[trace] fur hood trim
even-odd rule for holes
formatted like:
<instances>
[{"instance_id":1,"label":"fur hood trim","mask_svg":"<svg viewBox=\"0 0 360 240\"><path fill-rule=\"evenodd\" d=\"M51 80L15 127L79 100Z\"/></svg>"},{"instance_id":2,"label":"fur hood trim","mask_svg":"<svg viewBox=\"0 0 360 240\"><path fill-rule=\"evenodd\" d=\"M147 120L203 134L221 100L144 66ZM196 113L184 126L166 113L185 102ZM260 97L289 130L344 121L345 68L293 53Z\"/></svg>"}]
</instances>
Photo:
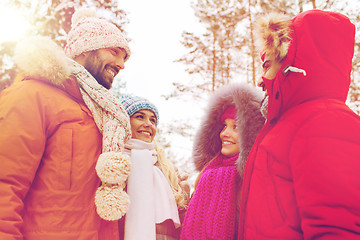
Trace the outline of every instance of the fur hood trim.
<instances>
[{"instance_id":1,"label":"fur hood trim","mask_svg":"<svg viewBox=\"0 0 360 240\"><path fill-rule=\"evenodd\" d=\"M251 149L257 135L264 123L264 119L260 111L260 107L263 94L254 87L247 84L233 83L222 87L216 90L210 99L207 109L208 110L202 120L200 127L195 135L193 151L193 159L197 170L201 171L205 165L215 157L216 157L221 150L221 141L219 135L224 125L220 122L220 118L225 109L230 105L234 104L236 108L237 118L237 125L240 136L239 140L240 146L240 153L237 162L237 169L242 177L247 157Z\"/></svg>"},{"instance_id":2,"label":"fur hood trim","mask_svg":"<svg viewBox=\"0 0 360 240\"><path fill-rule=\"evenodd\" d=\"M287 54L290 43L291 26L291 20L286 16L282 14L276 13L273 13L260 17L256 23L254 31L256 41L255 43L259 51L263 52L270 55L275 57L273 58L280 61L284 59Z\"/></svg>"},{"instance_id":3,"label":"fur hood trim","mask_svg":"<svg viewBox=\"0 0 360 240\"><path fill-rule=\"evenodd\" d=\"M70 75L70 60L66 57L65 53L61 47L57 45L54 41L47 37L41 36L35 36L33 37L27 38L17 44L14 55L16 64L19 68L22 75L46 80L53 84L58 86L62 86L65 81Z\"/></svg>"}]
</instances>

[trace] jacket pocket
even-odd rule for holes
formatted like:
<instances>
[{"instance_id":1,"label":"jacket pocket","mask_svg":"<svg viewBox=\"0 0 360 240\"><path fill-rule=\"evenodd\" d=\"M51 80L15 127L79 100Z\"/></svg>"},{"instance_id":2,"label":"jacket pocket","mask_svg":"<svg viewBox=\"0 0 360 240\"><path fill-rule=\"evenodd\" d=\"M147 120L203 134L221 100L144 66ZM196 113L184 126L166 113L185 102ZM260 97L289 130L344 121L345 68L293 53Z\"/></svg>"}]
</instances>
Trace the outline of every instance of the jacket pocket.
<instances>
[{"instance_id":1,"label":"jacket pocket","mask_svg":"<svg viewBox=\"0 0 360 240\"><path fill-rule=\"evenodd\" d=\"M61 129L58 134L57 139L55 146L56 150L56 158L54 159L57 163L57 172L56 177L57 177L56 181L57 189L62 190L69 190L71 187L72 164L73 152L73 129Z\"/></svg>"}]
</instances>

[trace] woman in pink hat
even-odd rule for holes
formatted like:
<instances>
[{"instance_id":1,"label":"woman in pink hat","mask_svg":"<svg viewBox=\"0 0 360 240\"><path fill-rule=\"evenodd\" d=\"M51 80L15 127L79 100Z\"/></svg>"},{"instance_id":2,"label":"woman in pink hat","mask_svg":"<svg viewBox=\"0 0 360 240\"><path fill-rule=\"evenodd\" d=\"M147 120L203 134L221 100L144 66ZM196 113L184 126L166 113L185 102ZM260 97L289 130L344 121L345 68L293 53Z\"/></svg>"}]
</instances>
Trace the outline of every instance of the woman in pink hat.
<instances>
[{"instance_id":1,"label":"woman in pink hat","mask_svg":"<svg viewBox=\"0 0 360 240\"><path fill-rule=\"evenodd\" d=\"M233 239L237 234L238 211L237 207L241 190L242 176L248 154L255 139L258 132L264 123L264 119L260 112L260 104L262 97L261 93L257 92L253 87L241 84L232 84L217 90L211 98L209 103L208 110L203 119L195 138L193 152L193 157L197 170L202 171L195 184L195 190L186 213L181 235L181 239Z\"/></svg>"}]
</instances>

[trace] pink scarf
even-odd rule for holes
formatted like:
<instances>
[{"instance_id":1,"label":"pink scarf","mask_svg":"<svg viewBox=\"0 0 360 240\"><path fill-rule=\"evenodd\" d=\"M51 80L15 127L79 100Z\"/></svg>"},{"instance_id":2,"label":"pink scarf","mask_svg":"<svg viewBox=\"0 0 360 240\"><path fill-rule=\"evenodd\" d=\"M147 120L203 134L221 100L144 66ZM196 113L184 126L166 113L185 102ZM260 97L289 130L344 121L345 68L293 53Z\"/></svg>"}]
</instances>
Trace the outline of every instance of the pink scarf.
<instances>
[{"instance_id":1,"label":"pink scarf","mask_svg":"<svg viewBox=\"0 0 360 240\"><path fill-rule=\"evenodd\" d=\"M202 174L195 192L191 200L188 208L186 214L182 229L181 239L185 240L194 239L233 239L234 235L235 227L236 201L236 192L237 188L236 184L238 175L235 164L238 155L230 158L220 155L210 163L205 169Z\"/></svg>"}]
</instances>

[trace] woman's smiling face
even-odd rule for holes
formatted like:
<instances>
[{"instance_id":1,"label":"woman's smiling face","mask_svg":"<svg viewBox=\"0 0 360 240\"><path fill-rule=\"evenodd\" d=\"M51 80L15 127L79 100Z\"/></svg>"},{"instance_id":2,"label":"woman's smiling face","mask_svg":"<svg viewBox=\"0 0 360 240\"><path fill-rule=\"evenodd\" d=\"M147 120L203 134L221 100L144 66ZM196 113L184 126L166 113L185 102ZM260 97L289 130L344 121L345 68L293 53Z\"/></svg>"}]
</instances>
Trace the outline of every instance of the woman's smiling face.
<instances>
[{"instance_id":1,"label":"woman's smiling face","mask_svg":"<svg viewBox=\"0 0 360 240\"><path fill-rule=\"evenodd\" d=\"M237 129L237 125L235 120L228 118L224 120L224 127L222 131L220 133L220 138L222 142L222 144L221 153L226 156L230 157L234 156L240 152L239 141L239 134Z\"/></svg>"},{"instance_id":2,"label":"woman's smiling face","mask_svg":"<svg viewBox=\"0 0 360 240\"><path fill-rule=\"evenodd\" d=\"M144 141L149 143L152 142L156 134L156 128L157 120L155 114L150 110L143 109L138 111L130 117L130 121L132 133L132 138Z\"/></svg>"}]
</instances>

